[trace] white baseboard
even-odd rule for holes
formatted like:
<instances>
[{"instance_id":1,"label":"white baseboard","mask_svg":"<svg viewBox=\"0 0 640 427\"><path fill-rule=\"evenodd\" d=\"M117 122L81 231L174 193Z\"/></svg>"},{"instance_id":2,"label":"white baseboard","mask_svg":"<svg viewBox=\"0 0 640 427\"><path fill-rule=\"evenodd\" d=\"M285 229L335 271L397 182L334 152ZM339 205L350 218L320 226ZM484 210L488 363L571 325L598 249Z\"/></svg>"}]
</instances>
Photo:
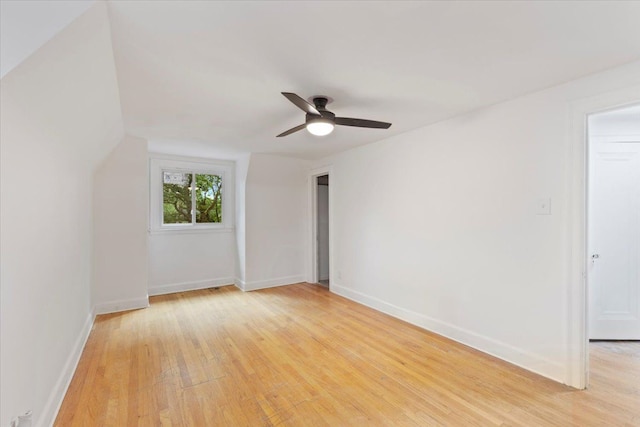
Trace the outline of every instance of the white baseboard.
<instances>
[{"instance_id":1,"label":"white baseboard","mask_svg":"<svg viewBox=\"0 0 640 427\"><path fill-rule=\"evenodd\" d=\"M204 289L219 286L233 284L235 281L233 277L225 277L225 278L201 280L199 281L194 281L154 286L149 288L149 296L161 295L194 290Z\"/></svg>"},{"instance_id":2,"label":"white baseboard","mask_svg":"<svg viewBox=\"0 0 640 427\"><path fill-rule=\"evenodd\" d=\"M93 309L89 314L74 344L51 394L44 407L42 415L32 424L36 426L51 426L54 422L75 372L84 348L93 326L95 318L95 312Z\"/></svg>"},{"instance_id":3,"label":"white baseboard","mask_svg":"<svg viewBox=\"0 0 640 427\"><path fill-rule=\"evenodd\" d=\"M233 284L241 290L243 291L245 290L246 282L247 281L241 280L242 279L236 277L233 282Z\"/></svg>"},{"instance_id":4,"label":"white baseboard","mask_svg":"<svg viewBox=\"0 0 640 427\"><path fill-rule=\"evenodd\" d=\"M245 292L250 291L275 287L293 284L307 281L306 280L304 275L298 275L294 276L289 276L271 279L256 281L247 282L236 278L235 285Z\"/></svg>"},{"instance_id":5,"label":"white baseboard","mask_svg":"<svg viewBox=\"0 0 640 427\"><path fill-rule=\"evenodd\" d=\"M453 340L528 370L561 383L565 381L566 373L563 364L548 359L544 357L476 333L413 311L405 309L345 287L331 282L330 290L339 295L402 320Z\"/></svg>"},{"instance_id":6,"label":"white baseboard","mask_svg":"<svg viewBox=\"0 0 640 427\"><path fill-rule=\"evenodd\" d=\"M96 315L102 314L113 313L123 311L145 308L149 306L148 296L144 297L125 300L119 300L103 303L96 304L94 307L94 311Z\"/></svg>"}]
</instances>

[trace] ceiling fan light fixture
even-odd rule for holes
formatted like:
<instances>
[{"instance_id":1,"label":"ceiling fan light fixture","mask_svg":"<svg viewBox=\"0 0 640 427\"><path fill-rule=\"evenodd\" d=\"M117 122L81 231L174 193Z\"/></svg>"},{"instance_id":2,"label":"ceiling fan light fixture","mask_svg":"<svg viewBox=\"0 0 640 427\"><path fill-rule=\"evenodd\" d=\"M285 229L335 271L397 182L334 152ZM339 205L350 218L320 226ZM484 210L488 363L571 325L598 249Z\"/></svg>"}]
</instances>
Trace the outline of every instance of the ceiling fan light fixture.
<instances>
[{"instance_id":1,"label":"ceiling fan light fixture","mask_svg":"<svg viewBox=\"0 0 640 427\"><path fill-rule=\"evenodd\" d=\"M364 128L387 129L391 126L391 123L356 118L340 117L336 117L334 113L326 109L326 104L332 100L325 96L314 96L312 99L314 105L294 93L288 92L282 92L282 95L286 97L289 101L306 113L305 122L286 131L275 137L283 137L302 130L306 128L309 133L318 136L325 136L331 133L336 125Z\"/></svg>"},{"instance_id":2,"label":"ceiling fan light fixture","mask_svg":"<svg viewBox=\"0 0 640 427\"><path fill-rule=\"evenodd\" d=\"M326 118L322 117L318 117L310 120L307 122L306 127L307 131L312 134L318 136L325 136L329 134L333 131L335 125L332 121Z\"/></svg>"}]
</instances>

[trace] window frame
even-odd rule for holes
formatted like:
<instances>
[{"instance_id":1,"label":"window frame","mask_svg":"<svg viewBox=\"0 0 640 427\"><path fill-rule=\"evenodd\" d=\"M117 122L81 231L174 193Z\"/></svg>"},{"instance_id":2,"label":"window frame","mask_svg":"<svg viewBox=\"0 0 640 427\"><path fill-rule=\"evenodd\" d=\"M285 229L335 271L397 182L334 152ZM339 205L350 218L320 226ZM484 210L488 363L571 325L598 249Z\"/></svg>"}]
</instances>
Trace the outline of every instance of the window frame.
<instances>
[{"instance_id":1,"label":"window frame","mask_svg":"<svg viewBox=\"0 0 640 427\"><path fill-rule=\"evenodd\" d=\"M234 222L235 189L234 182L234 174L235 164L231 161L216 160L157 155L152 155L150 159L149 171L150 177L150 203L149 207L150 219L149 233L153 234L176 233L233 232ZM198 223L193 221L193 213L191 223L164 224L164 213L163 209L164 197L163 192L164 172L175 172L180 173L217 175L221 177L222 183L222 223ZM194 193L192 191L192 210L196 208L193 202Z\"/></svg>"}]
</instances>

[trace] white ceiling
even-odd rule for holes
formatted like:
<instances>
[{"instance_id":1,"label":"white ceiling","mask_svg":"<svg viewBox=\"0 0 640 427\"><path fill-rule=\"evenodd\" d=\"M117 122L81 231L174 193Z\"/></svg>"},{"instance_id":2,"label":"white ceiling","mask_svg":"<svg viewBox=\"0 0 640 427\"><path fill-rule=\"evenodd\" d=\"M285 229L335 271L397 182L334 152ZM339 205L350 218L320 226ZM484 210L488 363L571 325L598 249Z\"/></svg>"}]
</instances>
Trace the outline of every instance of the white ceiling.
<instances>
[{"instance_id":1,"label":"white ceiling","mask_svg":"<svg viewBox=\"0 0 640 427\"><path fill-rule=\"evenodd\" d=\"M640 59L640 2L505 2L400 2L328 1L270 2L156 1L108 1L116 65L125 124L130 133L150 139L170 152L191 149L190 154L207 151L244 152L267 152L307 158L317 158L374 141L589 74ZM288 90L306 98L320 93L336 100L328 108L338 115L393 122L389 130L338 127L329 137L312 137L305 130L284 138L274 138L277 134L304 121L304 114L279 93Z\"/></svg>"},{"instance_id":2,"label":"white ceiling","mask_svg":"<svg viewBox=\"0 0 640 427\"><path fill-rule=\"evenodd\" d=\"M94 0L59 0L55 1L35 0L0 0L0 78L4 76L79 16L89 9Z\"/></svg>"}]
</instances>

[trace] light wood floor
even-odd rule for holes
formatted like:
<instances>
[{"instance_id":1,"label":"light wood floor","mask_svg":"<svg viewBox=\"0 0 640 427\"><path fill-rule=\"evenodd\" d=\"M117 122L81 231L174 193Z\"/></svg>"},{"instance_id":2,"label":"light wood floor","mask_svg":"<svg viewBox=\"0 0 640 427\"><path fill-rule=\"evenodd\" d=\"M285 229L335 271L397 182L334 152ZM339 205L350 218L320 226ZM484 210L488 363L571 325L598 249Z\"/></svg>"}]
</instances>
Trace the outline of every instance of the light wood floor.
<instances>
[{"instance_id":1,"label":"light wood floor","mask_svg":"<svg viewBox=\"0 0 640 427\"><path fill-rule=\"evenodd\" d=\"M98 316L55 424L59 426L369 426L438 425L609 426L640 425L640 343L593 343L592 348L592 387L586 391L576 391L340 297L317 285L300 284L247 293L228 287L153 297L149 309Z\"/></svg>"}]
</instances>

